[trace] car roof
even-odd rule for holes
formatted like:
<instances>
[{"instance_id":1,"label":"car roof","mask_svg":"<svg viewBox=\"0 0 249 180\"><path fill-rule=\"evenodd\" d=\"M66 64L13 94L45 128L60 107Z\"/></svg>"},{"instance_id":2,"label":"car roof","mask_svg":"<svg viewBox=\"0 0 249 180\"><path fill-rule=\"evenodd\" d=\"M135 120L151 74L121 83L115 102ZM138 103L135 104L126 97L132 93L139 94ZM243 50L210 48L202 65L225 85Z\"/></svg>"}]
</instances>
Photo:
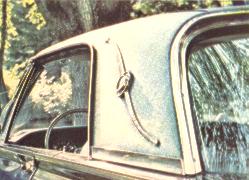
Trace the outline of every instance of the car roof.
<instances>
[{"instance_id":1,"label":"car roof","mask_svg":"<svg viewBox=\"0 0 249 180\"><path fill-rule=\"evenodd\" d=\"M108 38L115 39L115 41L120 41L118 40L124 38L126 39L130 37L131 34L133 38L138 34L143 33L145 39L150 38L157 38L157 31L163 32L166 34L175 34L179 27L187 21L187 20L204 12L198 11L192 12L182 12L168 13L141 18L124 22L114 25L84 33L61 42L51 46L41 51L34 57L32 59L54 51L56 51L62 48L79 44L86 43L93 45L97 44L101 41L108 39ZM129 39L130 43L138 39L134 39Z\"/></svg>"},{"instance_id":2,"label":"car roof","mask_svg":"<svg viewBox=\"0 0 249 180\"><path fill-rule=\"evenodd\" d=\"M118 24L95 30L76 36L53 45L39 52L33 57L31 59L35 60L36 58L40 61L40 57L50 53L64 48L81 44L89 44L94 46L109 39L113 40L118 43L126 40L126 45L131 46L137 42L135 41L142 41L143 46L150 46L149 42L151 39L156 40L161 42L163 40L167 45L171 45L172 42L177 33L182 26L187 23L193 21L194 18L198 18L205 15L210 14L221 13L234 12L238 12L238 13L249 10L249 6L239 6L237 7L215 8L197 10L195 11L189 11L177 12L165 13L141 18L124 22ZM166 38L161 39L163 34Z\"/></svg>"}]
</instances>

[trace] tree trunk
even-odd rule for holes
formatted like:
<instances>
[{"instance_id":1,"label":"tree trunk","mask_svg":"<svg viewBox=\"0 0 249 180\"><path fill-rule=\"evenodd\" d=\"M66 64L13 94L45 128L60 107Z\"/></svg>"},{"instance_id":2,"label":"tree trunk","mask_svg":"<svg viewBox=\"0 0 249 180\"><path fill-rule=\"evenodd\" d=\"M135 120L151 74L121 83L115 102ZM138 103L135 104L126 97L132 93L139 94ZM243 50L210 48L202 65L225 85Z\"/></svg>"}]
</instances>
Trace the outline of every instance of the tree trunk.
<instances>
[{"instance_id":1,"label":"tree trunk","mask_svg":"<svg viewBox=\"0 0 249 180\"><path fill-rule=\"evenodd\" d=\"M93 10L94 1L92 0L80 0L75 3L77 3L78 11L79 17L80 15L79 21L81 25L81 27L83 27L85 32L89 31L93 29L94 29L95 19L94 13Z\"/></svg>"},{"instance_id":2,"label":"tree trunk","mask_svg":"<svg viewBox=\"0 0 249 180\"><path fill-rule=\"evenodd\" d=\"M48 28L47 33L44 40L48 42L48 44L52 44L57 42L79 34L98 28L127 20L130 18L131 6L130 1L102 0L36 0L39 10L45 17L47 24L46 28Z\"/></svg>"},{"instance_id":3,"label":"tree trunk","mask_svg":"<svg viewBox=\"0 0 249 180\"><path fill-rule=\"evenodd\" d=\"M1 33L1 41L0 58L0 101L1 107L0 105L0 110L7 104L8 100L9 100L7 91L6 86L4 82L3 75L3 65L4 59L5 45L7 33L7 0L2 0L2 21L1 28L2 26Z\"/></svg>"}]
</instances>

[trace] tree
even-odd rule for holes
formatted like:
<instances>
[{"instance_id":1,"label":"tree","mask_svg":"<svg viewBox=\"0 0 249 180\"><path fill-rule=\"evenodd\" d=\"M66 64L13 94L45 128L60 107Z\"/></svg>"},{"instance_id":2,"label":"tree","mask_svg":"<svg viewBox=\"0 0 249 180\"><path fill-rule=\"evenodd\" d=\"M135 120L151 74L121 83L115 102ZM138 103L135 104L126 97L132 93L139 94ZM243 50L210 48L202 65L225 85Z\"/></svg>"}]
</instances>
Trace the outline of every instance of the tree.
<instances>
[{"instance_id":1,"label":"tree","mask_svg":"<svg viewBox=\"0 0 249 180\"><path fill-rule=\"evenodd\" d=\"M17 0L19 1L11 0L0 0L1 14L1 28L0 26L1 31L0 42L1 40L0 59L0 111L5 105L9 99L9 91L12 87L8 84L13 78L8 77L8 80L3 80L7 73L16 63L20 63L27 59L30 54L36 52L29 47L36 48L36 47L26 41L28 39L36 32L42 28L46 23L43 17L37 10L36 3L35 5L34 0ZM36 41L36 45L39 45L41 41ZM37 29L35 31L31 28ZM22 32L26 31L26 33Z\"/></svg>"},{"instance_id":2,"label":"tree","mask_svg":"<svg viewBox=\"0 0 249 180\"><path fill-rule=\"evenodd\" d=\"M48 25L47 24L48 32L47 37L49 37L46 41L50 43L59 41L97 28L116 23L121 22L130 18L131 6L130 1L112 1L106 0L102 1L96 0L70 0L72 1L64 0L36 0L39 9L45 17L47 21Z\"/></svg>"},{"instance_id":3,"label":"tree","mask_svg":"<svg viewBox=\"0 0 249 180\"><path fill-rule=\"evenodd\" d=\"M1 28L2 26L1 33L1 41L0 58L0 102L1 104L0 111L4 105L5 106L8 101L8 96L7 91L3 77L3 69L1 67L3 66L4 58L5 46L6 42L7 30L7 0L2 0L2 23Z\"/></svg>"}]
</instances>

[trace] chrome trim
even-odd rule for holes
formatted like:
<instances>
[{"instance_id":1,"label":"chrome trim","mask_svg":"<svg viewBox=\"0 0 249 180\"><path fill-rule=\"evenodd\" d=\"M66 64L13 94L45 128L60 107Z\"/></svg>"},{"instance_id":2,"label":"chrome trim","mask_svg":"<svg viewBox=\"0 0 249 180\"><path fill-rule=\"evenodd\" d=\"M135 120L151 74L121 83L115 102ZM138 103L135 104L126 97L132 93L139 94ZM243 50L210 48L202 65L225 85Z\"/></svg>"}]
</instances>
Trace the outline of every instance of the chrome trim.
<instances>
[{"instance_id":1,"label":"chrome trim","mask_svg":"<svg viewBox=\"0 0 249 180\"><path fill-rule=\"evenodd\" d=\"M90 160L92 157L91 147L92 143L92 136L91 138L92 133L91 128L92 130L92 125L94 109L94 96L95 82L94 84L96 72L95 63L95 59L96 55L95 50L93 45L88 44L88 46L90 50L90 69L89 86L88 103L88 123L87 140L86 144L85 144L87 148L86 153L86 154Z\"/></svg>"},{"instance_id":2,"label":"chrome trim","mask_svg":"<svg viewBox=\"0 0 249 180\"><path fill-rule=\"evenodd\" d=\"M139 153L120 150L111 149L93 146L92 150L94 153L94 159L99 160L97 159L103 160L109 162L121 164L143 168L153 170L164 172L169 172L173 174L183 174L181 166L182 166L182 163L180 159L169 157L164 157L158 156ZM146 165L148 164L143 162L149 162L150 166ZM122 159L119 158L122 157Z\"/></svg>"},{"instance_id":3,"label":"chrome trim","mask_svg":"<svg viewBox=\"0 0 249 180\"><path fill-rule=\"evenodd\" d=\"M30 64L31 63L35 61L37 60L35 59L40 59L51 55L52 54L59 52L66 49L69 49L77 47L84 47L84 46L90 49L92 48L92 45L88 43L84 42L77 42L79 43L70 44L62 45L49 51L44 51L46 52L41 51L29 59ZM91 50L90 51L91 53Z\"/></svg>"},{"instance_id":4,"label":"chrome trim","mask_svg":"<svg viewBox=\"0 0 249 180\"><path fill-rule=\"evenodd\" d=\"M166 173L162 173L158 171L148 171L147 169L139 168L129 165L122 165L118 163L111 163L106 161L102 161L91 159L93 160L88 160L86 157L80 156L77 154L70 153L53 150L44 149L28 147L24 147L20 149L20 146L14 145L0 145L0 153L4 154L6 158L12 159L18 162L14 157L15 154L21 154L24 156L34 156L39 166L39 169L42 169L46 171L49 171L55 174L59 173L61 176L65 175L70 177L70 175L74 176L76 173L78 178L84 178L85 173L90 174L108 179L144 179L148 180L155 179L159 179L163 180L168 179L178 179L185 178L181 176L177 176L173 174Z\"/></svg>"},{"instance_id":5,"label":"chrome trim","mask_svg":"<svg viewBox=\"0 0 249 180\"><path fill-rule=\"evenodd\" d=\"M35 69L33 63L31 67L23 76L25 78L20 80L22 80L22 84L19 85L17 91L16 95L15 100L13 103L13 107L10 113L8 120L6 124L6 128L5 128L3 133L4 139L4 143L6 143L8 142L8 138L10 134L11 129L13 125L16 114L20 106L20 104L23 100L23 95L25 94L26 88L26 87L30 81L30 76L35 74Z\"/></svg>"},{"instance_id":6,"label":"chrome trim","mask_svg":"<svg viewBox=\"0 0 249 180\"><path fill-rule=\"evenodd\" d=\"M189 95L187 75L186 67L186 57L187 49L193 39L198 35L209 30L214 29L234 26L241 25L245 24L245 20L241 21L237 19L229 22L223 22L221 18L230 17L237 15L245 15L249 14L249 10L245 10L238 11L220 12L208 13L204 15L200 15L188 21L178 32L172 43L170 55L171 74L172 82L173 95L175 106L182 148L183 160L183 170L184 174L190 175L200 173L204 170L202 166L199 148L197 141L191 109L190 99ZM202 24L204 25L198 27L194 27L199 24L200 25L204 21L213 19L213 18L220 21L216 21L209 24ZM248 20L246 24L249 24Z\"/></svg>"}]
</instances>

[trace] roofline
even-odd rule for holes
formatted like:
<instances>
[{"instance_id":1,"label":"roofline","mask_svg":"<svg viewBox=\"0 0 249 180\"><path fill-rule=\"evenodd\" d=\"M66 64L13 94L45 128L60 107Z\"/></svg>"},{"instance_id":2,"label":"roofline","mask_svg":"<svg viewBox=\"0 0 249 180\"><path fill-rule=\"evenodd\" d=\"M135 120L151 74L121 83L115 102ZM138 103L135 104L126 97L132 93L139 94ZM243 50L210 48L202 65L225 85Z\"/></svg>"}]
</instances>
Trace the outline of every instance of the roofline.
<instances>
[{"instance_id":1,"label":"roofline","mask_svg":"<svg viewBox=\"0 0 249 180\"><path fill-rule=\"evenodd\" d=\"M100 32L107 29L112 29L113 27L117 27L131 22L140 21L154 17L159 16L175 13L184 13L188 12L191 13L196 12L196 14L191 16L190 14L189 18L185 21L187 21L199 15L200 12L204 13L206 11L198 10L196 11L189 11L173 12L158 14L150 16L140 18L122 22L120 23L109 26L104 27L99 29L97 29L87 32L81 34L62 41L52 45L38 52L38 53L31 57L32 60L39 58L47 54L53 53L54 51L58 51L65 48L69 48L72 46L76 46L82 44L88 44L92 42L92 39L88 37L96 33L97 36L101 37L101 35L99 35L99 31ZM77 39L81 39L81 40L74 43L71 41L75 41ZM167 22L164 23L167 25ZM165 18L167 21L166 17ZM94 44L93 42L92 45Z\"/></svg>"},{"instance_id":2,"label":"roofline","mask_svg":"<svg viewBox=\"0 0 249 180\"><path fill-rule=\"evenodd\" d=\"M190 11L172 12L159 14L145 17L131 20L123 22L109 26L102 28L90 31L73 37L50 46L40 51L30 59L35 59L50 53L54 51L58 51L66 46L66 48L72 46L77 46L77 44L89 44L87 37L90 34L92 34L103 30L106 29L119 26L123 24L135 21L139 21L143 19L147 19L152 17L159 16L164 14L165 15L173 13L184 13L189 12L191 13L196 12L196 15L189 16L189 17L182 25L183 28L184 24L187 24L189 20L193 22L193 19L202 19L201 17L205 18L207 14L208 15L212 16L212 13L215 17L218 14L229 13L236 12L240 13L244 11L248 11L249 9L249 5L247 6L238 6L219 8L199 9L200 10ZM87 38L84 42L84 40L80 42L79 41L75 43L69 42L78 38L83 39L83 36Z\"/></svg>"}]
</instances>

